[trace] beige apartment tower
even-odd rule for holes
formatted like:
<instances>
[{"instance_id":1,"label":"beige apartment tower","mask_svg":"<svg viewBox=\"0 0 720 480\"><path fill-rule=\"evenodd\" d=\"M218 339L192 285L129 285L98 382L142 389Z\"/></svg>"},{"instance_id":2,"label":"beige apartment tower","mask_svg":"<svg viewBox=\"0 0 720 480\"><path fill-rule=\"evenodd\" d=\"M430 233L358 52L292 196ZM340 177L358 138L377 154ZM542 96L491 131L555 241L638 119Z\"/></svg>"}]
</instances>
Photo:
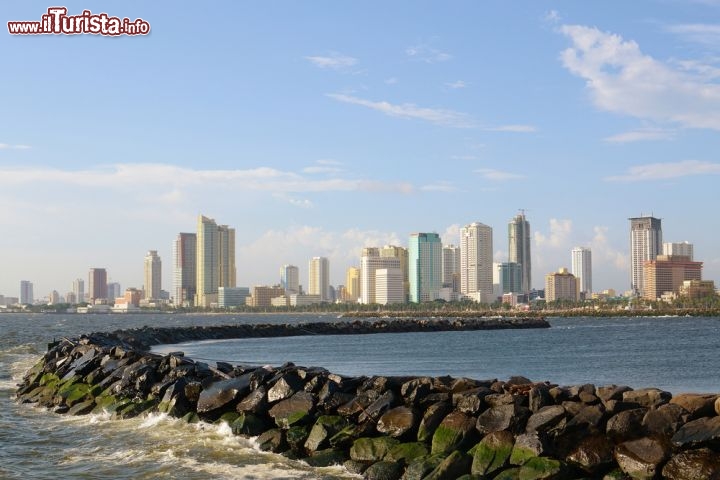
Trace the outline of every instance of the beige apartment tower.
<instances>
[{"instance_id":1,"label":"beige apartment tower","mask_svg":"<svg viewBox=\"0 0 720 480\"><path fill-rule=\"evenodd\" d=\"M161 290L161 260L156 250L150 250L144 260L144 280L145 298L149 300L156 300L161 298L160 292Z\"/></svg>"},{"instance_id":2,"label":"beige apartment tower","mask_svg":"<svg viewBox=\"0 0 720 480\"><path fill-rule=\"evenodd\" d=\"M196 277L197 275L195 305L201 307L209 307L218 301L218 287L236 287L235 250L235 230L225 225L218 226L213 219L200 215L198 219L196 238Z\"/></svg>"}]
</instances>

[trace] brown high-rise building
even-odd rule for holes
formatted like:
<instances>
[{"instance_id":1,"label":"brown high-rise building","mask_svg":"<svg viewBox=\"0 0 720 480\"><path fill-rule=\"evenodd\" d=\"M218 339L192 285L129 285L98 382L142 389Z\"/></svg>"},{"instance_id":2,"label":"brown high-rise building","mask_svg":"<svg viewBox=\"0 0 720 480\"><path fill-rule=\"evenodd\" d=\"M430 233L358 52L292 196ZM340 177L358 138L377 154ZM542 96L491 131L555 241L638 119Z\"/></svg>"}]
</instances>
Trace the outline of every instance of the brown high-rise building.
<instances>
[{"instance_id":1,"label":"brown high-rise building","mask_svg":"<svg viewBox=\"0 0 720 480\"><path fill-rule=\"evenodd\" d=\"M677 293L684 281L691 280L702 280L702 262L691 261L689 256L671 255L657 255L656 260L649 260L644 263L644 282L643 298L654 301L661 297L663 294L668 292Z\"/></svg>"},{"instance_id":2,"label":"brown high-rise building","mask_svg":"<svg viewBox=\"0 0 720 480\"><path fill-rule=\"evenodd\" d=\"M89 303L94 303L98 300L107 300L108 296L107 273L106 268L91 268L89 272L88 283L88 291Z\"/></svg>"}]
</instances>

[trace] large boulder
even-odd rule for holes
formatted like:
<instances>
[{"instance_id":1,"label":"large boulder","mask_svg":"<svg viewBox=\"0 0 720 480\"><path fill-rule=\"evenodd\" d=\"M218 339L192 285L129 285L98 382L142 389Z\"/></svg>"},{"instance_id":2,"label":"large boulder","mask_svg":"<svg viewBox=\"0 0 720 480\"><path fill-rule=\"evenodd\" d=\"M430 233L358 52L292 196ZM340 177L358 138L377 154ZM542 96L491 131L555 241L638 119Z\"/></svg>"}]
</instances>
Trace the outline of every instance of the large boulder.
<instances>
[{"instance_id":1,"label":"large boulder","mask_svg":"<svg viewBox=\"0 0 720 480\"><path fill-rule=\"evenodd\" d=\"M356 439L350 449L350 458L357 461L376 462L383 460L393 447L401 443L396 439L385 436L380 437L364 437Z\"/></svg>"},{"instance_id":2,"label":"large boulder","mask_svg":"<svg viewBox=\"0 0 720 480\"><path fill-rule=\"evenodd\" d=\"M686 410L689 414L688 419L693 420L702 417L715 416L715 403L718 398L720 398L717 394L705 394L683 393L678 395L677 395L670 400L670 404L675 404L680 406Z\"/></svg>"},{"instance_id":3,"label":"large boulder","mask_svg":"<svg viewBox=\"0 0 720 480\"><path fill-rule=\"evenodd\" d=\"M427 476L422 480L454 480L470 472L472 458L462 452L456 450L449 455Z\"/></svg>"},{"instance_id":4,"label":"large boulder","mask_svg":"<svg viewBox=\"0 0 720 480\"><path fill-rule=\"evenodd\" d=\"M364 471L363 478L366 480L398 480L401 478L403 471L402 465L396 462L384 461L380 461L375 463L374 463Z\"/></svg>"},{"instance_id":5,"label":"large boulder","mask_svg":"<svg viewBox=\"0 0 720 480\"><path fill-rule=\"evenodd\" d=\"M276 380L271 388L267 392L267 399L269 403L272 403L289 398L297 392L303 390L304 385L297 372L293 371L284 373Z\"/></svg>"},{"instance_id":6,"label":"large boulder","mask_svg":"<svg viewBox=\"0 0 720 480\"><path fill-rule=\"evenodd\" d=\"M278 426L286 429L298 423L306 421L309 417L314 407L314 399L312 394L301 390L288 399L281 401L272 407L268 412Z\"/></svg>"},{"instance_id":7,"label":"large boulder","mask_svg":"<svg viewBox=\"0 0 720 480\"><path fill-rule=\"evenodd\" d=\"M473 442L476 436L475 427L475 419L461 412L453 411L445 417L436 430L432 438L431 454L444 453L448 453L455 450L469 447Z\"/></svg>"},{"instance_id":8,"label":"large boulder","mask_svg":"<svg viewBox=\"0 0 720 480\"><path fill-rule=\"evenodd\" d=\"M645 408L636 408L638 409L627 410L620 412L609 419L606 426L606 432L608 436L615 441L618 442L642 437L645 433L642 423L644 417L647 411Z\"/></svg>"},{"instance_id":9,"label":"large boulder","mask_svg":"<svg viewBox=\"0 0 720 480\"><path fill-rule=\"evenodd\" d=\"M672 480L716 480L720 479L720 456L711 450L706 449L692 450L678 453L671 458L663 468L662 473L663 477Z\"/></svg>"},{"instance_id":10,"label":"large boulder","mask_svg":"<svg viewBox=\"0 0 720 480\"><path fill-rule=\"evenodd\" d=\"M418 430L417 440L425 442L431 440L437 428L445 417L452 411L451 405L447 402L438 402L429 406L426 410L420 423Z\"/></svg>"},{"instance_id":11,"label":"large boulder","mask_svg":"<svg viewBox=\"0 0 720 480\"><path fill-rule=\"evenodd\" d=\"M651 408L656 408L671 401L672 395L670 392L665 391L655 388L645 388L643 389L628 391L624 392L622 400L626 402L630 402L638 404L640 407Z\"/></svg>"},{"instance_id":12,"label":"large boulder","mask_svg":"<svg viewBox=\"0 0 720 480\"><path fill-rule=\"evenodd\" d=\"M429 454L429 450L427 446L424 442L411 442L407 443L402 443L392 447L388 454L386 455L385 459L389 461L398 462L402 464L408 464L417 458L426 456Z\"/></svg>"},{"instance_id":13,"label":"large boulder","mask_svg":"<svg viewBox=\"0 0 720 480\"><path fill-rule=\"evenodd\" d=\"M377 422L384 413L399 403L396 395L390 390L385 392L373 402L366 407L360 414L358 420L361 424L367 420L371 420Z\"/></svg>"},{"instance_id":14,"label":"large boulder","mask_svg":"<svg viewBox=\"0 0 720 480\"><path fill-rule=\"evenodd\" d=\"M250 390L250 375L246 374L239 377L218 381L213 383L208 387L202 390L198 399L197 410L198 413L210 412L224 407L238 398L247 394Z\"/></svg>"},{"instance_id":15,"label":"large boulder","mask_svg":"<svg viewBox=\"0 0 720 480\"><path fill-rule=\"evenodd\" d=\"M717 441L720 437L720 416L702 418L689 422L682 426L673 436L671 440L674 446L683 448L699 446L703 446L708 443Z\"/></svg>"},{"instance_id":16,"label":"large boulder","mask_svg":"<svg viewBox=\"0 0 720 480\"><path fill-rule=\"evenodd\" d=\"M594 474L612 465L613 461L613 454L614 446L605 435L594 435L589 437L584 438L570 454L566 458L567 462L578 467L589 474Z\"/></svg>"},{"instance_id":17,"label":"large boulder","mask_svg":"<svg viewBox=\"0 0 720 480\"><path fill-rule=\"evenodd\" d=\"M494 431L506 430L517 433L524 429L527 419L530 415L530 410L524 407L520 407L514 403L510 404L502 405L485 410L477 419L476 428L481 434L485 435Z\"/></svg>"},{"instance_id":18,"label":"large boulder","mask_svg":"<svg viewBox=\"0 0 720 480\"><path fill-rule=\"evenodd\" d=\"M329 439L348 426L346 419L340 416L334 416L324 415L319 417L313 426L305 443L305 447L309 452L313 452L329 444Z\"/></svg>"},{"instance_id":19,"label":"large boulder","mask_svg":"<svg viewBox=\"0 0 720 480\"><path fill-rule=\"evenodd\" d=\"M648 435L660 435L669 437L675 434L680 427L686 423L687 419L687 411L678 404L670 403L661 406L656 409L648 410L642 421L642 425Z\"/></svg>"},{"instance_id":20,"label":"large boulder","mask_svg":"<svg viewBox=\"0 0 720 480\"><path fill-rule=\"evenodd\" d=\"M566 411L564 407L557 405L542 407L538 412L531 415L528 420L526 426L526 433L532 433L536 432L541 433L548 432L565 420Z\"/></svg>"},{"instance_id":21,"label":"large boulder","mask_svg":"<svg viewBox=\"0 0 720 480\"><path fill-rule=\"evenodd\" d=\"M268 405L265 386L259 386L257 389L252 391L239 402L236 406L236 411L241 412L247 412L257 414L266 413Z\"/></svg>"},{"instance_id":22,"label":"large boulder","mask_svg":"<svg viewBox=\"0 0 720 480\"><path fill-rule=\"evenodd\" d=\"M623 394L628 391L632 391L632 388L626 386L610 385L605 386L601 386L596 388L596 394L604 404L609 401L614 400L618 401L623 399Z\"/></svg>"},{"instance_id":23,"label":"large boulder","mask_svg":"<svg viewBox=\"0 0 720 480\"><path fill-rule=\"evenodd\" d=\"M515 439L512 433L505 431L497 431L486 435L474 449L471 470L471 474L488 476L498 471L507 465L513 448Z\"/></svg>"},{"instance_id":24,"label":"large boulder","mask_svg":"<svg viewBox=\"0 0 720 480\"><path fill-rule=\"evenodd\" d=\"M565 464L559 460L546 457L534 457L525 462L519 469L517 478L521 480L553 480L563 478L566 468Z\"/></svg>"},{"instance_id":25,"label":"large boulder","mask_svg":"<svg viewBox=\"0 0 720 480\"><path fill-rule=\"evenodd\" d=\"M379 420L377 426L377 430L382 433L385 433L393 437L399 438L403 436L414 429L417 423L417 417L414 411L410 408L402 406L389 410L382 415Z\"/></svg>"},{"instance_id":26,"label":"large boulder","mask_svg":"<svg viewBox=\"0 0 720 480\"><path fill-rule=\"evenodd\" d=\"M669 444L663 438L655 438L645 437L640 439L628 441L617 446L615 450L615 458L622 471L634 479L641 480L650 480L654 478L659 474L663 464L669 456L671 449Z\"/></svg>"}]
</instances>

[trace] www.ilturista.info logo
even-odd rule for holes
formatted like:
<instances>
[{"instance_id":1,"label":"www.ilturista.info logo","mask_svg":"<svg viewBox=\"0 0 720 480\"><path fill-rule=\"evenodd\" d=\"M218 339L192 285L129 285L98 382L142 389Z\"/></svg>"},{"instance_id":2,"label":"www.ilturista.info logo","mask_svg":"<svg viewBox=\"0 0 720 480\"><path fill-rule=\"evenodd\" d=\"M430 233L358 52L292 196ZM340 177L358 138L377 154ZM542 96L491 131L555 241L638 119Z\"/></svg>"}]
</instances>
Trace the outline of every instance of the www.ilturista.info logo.
<instances>
[{"instance_id":1,"label":"www.ilturista.info logo","mask_svg":"<svg viewBox=\"0 0 720 480\"><path fill-rule=\"evenodd\" d=\"M105 13L94 14L89 10L85 10L79 15L67 15L67 7L50 7L42 16L40 21L11 21L7 22L9 34L18 35L65 34L89 34L114 36L125 35L147 35L150 31L150 24L140 18L133 20L110 16Z\"/></svg>"}]
</instances>

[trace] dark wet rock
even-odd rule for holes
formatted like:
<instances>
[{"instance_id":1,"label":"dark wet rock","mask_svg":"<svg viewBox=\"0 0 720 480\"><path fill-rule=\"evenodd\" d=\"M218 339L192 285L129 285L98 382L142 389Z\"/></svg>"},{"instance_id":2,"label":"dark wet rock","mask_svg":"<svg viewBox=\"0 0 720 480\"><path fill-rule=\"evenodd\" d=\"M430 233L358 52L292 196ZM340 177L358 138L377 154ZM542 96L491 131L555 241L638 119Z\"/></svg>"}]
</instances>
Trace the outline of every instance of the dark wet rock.
<instances>
[{"instance_id":1,"label":"dark wet rock","mask_svg":"<svg viewBox=\"0 0 720 480\"><path fill-rule=\"evenodd\" d=\"M267 412L268 406L265 386L259 386L257 389L252 391L239 402L236 406L236 411L241 412L246 412L256 414L262 414Z\"/></svg>"},{"instance_id":2,"label":"dark wet rock","mask_svg":"<svg viewBox=\"0 0 720 480\"><path fill-rule=\"evenodd\" d=\"M720 479L720 455L714 451L704 448L705 449L692 450L678 453L671 458L665 465L662 470L662 476L670 480L716 480Z\"/></svg>"},{"instance_id":3,"label":"dark wet rock","mask_svg":"<svg viewBox=\"0 0 720 480\"><path fill-rule=\"evenodd\" d=\"M452 394L452 402L455 409L471 415L475 415L481 411L483 404L483 399L492 393L492 390L486 387L479 387Z\"/></svg>"},{"instance_id":4,"label":"dark wet rock","mask_svg":"<svg viewBox=\"0 0 720 480\"><path fill-rule=\"evenodd\" d=\"M533 383L531 380L523 376L512 376L507 382L506 380L506 385L525 385Z\"/></svg>"},{"instance_id":5,"label":"dark wet rock","mask_svg":"<svg viewBox=\"0 0 720 480\"><path fill-rule=\"evenodd\" d=\"M662 465L668 458L671 450L670 445L663 439L645 437L640 439L628 441L617 446L615 450L615 458L622 471L632 477L633 479L648 480L655 478L660 472Z\"/></svg>"},{"instance_id":6,"label":"dark wet rock","mask_svg":"<svg viewBox=\"0 0 720 480\"><path fill-rule=\"evenodd\" d=\"M605 470L613 464L613 457L614 445L603 435L595 435L584 438L570 454L566 458L567 462L578 467L589 474L595 474L601 471Z\"/></svg>"},{"instance_id":7,"label":"dark wet rock","mask_svg":"<svg viewBox=\"0 0 720 480\"><path fill-rule=\"evenodd\" d=\"M671 441L674 446L686 448L688 447L703 446L711 442L717 443L720 439L720 416L714 416L697 419L687 423L680 428L672 437Z\"/></svg>"},{"instance_id":8,"label":"dark wet rock","mask_svg":"<svg viewBox=\"0 0 720 480\"><path fill-rule=\"evenodd\" d=\"M529 417L526 427L526 433L532 433L536 432L541 433L549 431L565 420L566 411L564 407L557 405L553 406L544 407Z\"/></svg>"},{"instance_id":9,"label":"dark wet rock","mask_svg":"<svg viewBox=\"0 0 720 480\"><path fill-rule=\"evenodd\" d=\"M198 413L208 412L222 408L239 398L248 394L250 390L250 374L245 374L240 377L224 380L212 383L209 388L205 388L200 394L198 399L197 408Z\"/></svg>"},{"instance_id":10,"label":"dark wet rock","mask_svg":"<svg viewBox=\"0 0 720 480\"><path fill-rule=\"evenodd\" d=\"M268 422L262 418L248 412L240 412L235 419L230 425L233 433L242 435L253 436L261 435L268 427Z\"/></svg>"},{"instance_id":11,"label":"dark wet rock","mask_svg":"<svg viewBox=\"0 0 720 480\"><path fill-rule=\"evenodd\" d=\"M531 458L543 455L547 452L547 448L543 439L536 433L529 433L525 434L517 435L510 457L510 463L513 465L521 465Z\"/></svg>"},{"instance_id":12,"label":"dark wet rock","mask_svg":"<svg viewBox=\"0 0 720 480\"><path fill-rule=\"evenodd\" d=\"M553 403L553 399L550 393L550 388L546 385L535 385L530 390L528 396L528 404L530 410L535 413L543 407L551 405Z\"/></svg>"},{"instance_id":13,"label":"dark wet rock","mask_svg":"<svg viewBox=\"0 0 720 480\"><path fill-rule=\"evenodd\" d=\"M348 423L344 417L338 416L323 415L318 418L312 428L305 444L305 448L309 451L312 452L329 445L329 439L348 426Z\"/></svg>"},{"instance_id":14,"label":"dark wet rock","mask_svg":"<svg viewBox=\"0 0 720 480\"><path fill-rule=\"evenodd\" d=\"M419 457L409 463L402 478L404 480L421 480L423 479L440 465L440 463L447 457L444 455L437 454L423 457Z\"/></svg>"},{"instance_id":15,"label":"dark wet rock","mask_svg":"<svg viewBox=\"0 0 720 480\"><path fill-rule=\"evenodd\" d=\"M267 399L270 404L289 398L297 392L303 389L304 384L297 374L298 373L290 371L292 372L281 373L279 378L275 381L273 385L267 392Z\"/></svg>"},{"instance_id":16,"label":"dark wet rock","mask_svg":"<svg viewBox=\"0 0 720 480\"><path fill-rule=\"evenodd\" d=\"M350 459L343 462L343 466L349 473L353 474L360 475L371 465L367 462L358 461Z\"/></svg>"},{"instance_id":17,"label":"dark wet rock","mask_svg":"<svg viewBox=\"0 0 720 480\"><path fill-rule=\"evenodd\" d=\"M460 451L455 450L442 461L424 480L454 480L466 474L470 473L470 469L473 458Z\"/></svg>"},{"instance_id":18,"label":"dark wet rock","mask_svg":"<svg viewBox=\"0 0 720 480\"><path fill-rule=\"evenodd\" d=\"M381 416L399 403L399 398L391 391L389 390L385 392L378 398L364 409L360 414L358 420L361 424L367 420L370 420L374 422L378 422Z\"/></svg>"},{"instance_id":19,"label":"dark wet rock","mask_svg":"<svg viewBox=\"0 0 720 480\"><path fill-rule=\"evenodd\" d=\"M656 408L669 402L672 397L672 393L655 388L645 388L637 390L627 391L623 393L623 401L627 402L636 403L642 407L649 408Z\"/></svg>"},{"instance_id":20,"label":"dark wet rock","mask_svg":"<svg viewBox=\"0 0 720 480\"><path fill-rule=\"evenodd\" d=\"M391 449L400 443L399 440L384 436L382 437L362 437L354 441L350 451L350 458L359 461L375 462L383 460L385 456L389 453Z\"/></svg>"},{"instance_id":21,"label":"dark wet rock","mask_svg":"<svg viewBox=\"0 0 720 480\"><path fill-rule=\"evenodd\" d=\"M94 399L90 399L83 402L77 403L68 409L67 412L68 415L84 415L90 413L95 407L95 403Z\"/></svg>"},{"instance_id":22,"label":"dark wet rock","mask_svg":"<svg viewBox=\"0 0 720 480\"><path fill-rule=\"evenodd\" d=\"M601 386L596 388L596 395L604 402L612 400L622 400L625 392L633 390L627 386L610 385L605 386Z\"/></svg>"},{"instance_id":23,"label":"dark wet rock","mask_svg":"<svg viewBox=\"0 0 720 480\"><path fill-rule=\"evenodd\" d=\"M483 475L488 476L498 471L508 465L510 457L515 441L514 436L509 431L497 431L486 435L474 449L471 470L471 474Z\"/></svg>"},{"instance_id":24,"label":"dark wet rock","mask_svg":"<svg viewBox=\"0 0 720 480\"><path fill-rule=\"evenodd\" d=\"M401 478L403 471L402 465L395 462L385 461L378 461L367 468L363 474L363 478L369 480L398 480Z\"/></svg>"},{"instance_id":25,"label":"dark wet rock","mask_svg":"<svg viewBox=\"0 0 720 480\"><path fill-rule=\"evenodd\" d=\"M346 417L353 417L360 414L372 403L378 399L380 395L374 390L361 392L351 400L337 408L337 413Z\"/></svg>"},{"instance_id":26,"label":"dark wet rock","mask_svg":"<svg viewBox=\"0 0 720 480\"><path fill-rule=\"evenodd\" d=\"M402 406L391 409L383 414L378 421L377 428L379 432L384 433L396 438L400 438L407 434L412 432L417 426L418 420L416 413L410 408Z\"/></svg>"},{"instance_id":27,"label":"dark wet rock","mask_svg":"<svg viewBox=\"0 0 720 480\"><path fill-rule=\"evenodd\" d=\"M636 409L623 411L610 418L607 423L606 430L607 436L616 442L620 442L641 437L646 433L642 425L643 419L647 411L644 407Z\"/></svg>"},{"instance_id":28,"label":"dark wet rock","mask_svg":"<svg viewBox=\"0 0 720 480\"><path fill-rule=\"evenodd\" d=\"M279 453L287 450L287 444L285 440L283 432L281 429L275 428L266 431L259 435L256 441L260 450L266 451L270 451L275 453Z\"/></svg>"},{"instance_id":29,"label":"dark wet rock","mask_svg":"<svg viewBox=\"0 0 720 480\"><path fill-rule=\"evenodd\" d=\"M314 399L311 393L303 391L299 391L291 397L276 404L268 412L278 426L286 429L296 424L307 421L314 407Z\"/></svg>"},{"instance_id":30,"label":"dark wet rock","mask_svg":"<svg viewBox=\"0 0 720 480\"><path fill-rule=\"evenodd\" d=\"M485 410L477 419L476 427L479 432L484 435L495 431L506 430L517 433L524 429L527 420L530 415L530 411L524 407L520 407L515 404L509 404L507 405L502 405Z\"/></svg>"},{"instance_id":31,"label":"dark wet rock","mask_svg":"<svg viewBox=\"0 0 720 480\"><path fill-rule=\"evenodd\" d=\"M400 394L407 403L414 405L418 404L419 400L431 393L433 385L431 377L420 377L404 383L400 389Z\"/></svg>"},{"instance_id":32,"label":"dark wet rock","mask_svg":"<svg viewBox=\"0 0 720 480\"><path fill-rule=\"evenodd\" d=\"M505 405L510 405L512 404L520 406L522 402L519 396L508 393L495 393L484 396L484 400L488 408L493 408Z\"/></svg>"},{"instance_id":33,"label":"dark wet rock","mask_svg":"<svg viewBox=\"0 0 720 480\"><path fill-rule=\"evenodd\" d=\"M605 426L604 421L606 416L604 408L602 405L590 405L583 408L567 422L566 428L570 429L581 428L587 429L593 432L600 431L605 431Z\"/></svg>"},{"instance_id":34,"label":"dark wet rock","mask_svg":"<svg viewBox=\"0 0 720 480\"><path fill-rule=\"evenodd\" d=\"M348 460L346 452L341 450L331 449L326 449L313 452L309 457L304 458L305 462L314 467L326 467L334 465L341 465Z\"/></svg>"},{"instance_id":35,"label":"dark wet rock","mask_svg":"<svg viewBox=\"0 0 720 480\"><path fill-rule=\"evenodd\" d=\"M674 396L670 401L670 404L679 405L689 413L688 420L694 420L701 417L714 416L715 414L715 402L720 396L713 394L702 394L685 393Z\"/></svg>"},{"instance_id":36,"label":"dark wet rock","mask_svg":"<svg viewBox=\"0 0 720 480\"><path fill-rule=\"evenodd\" d=\"M424 414L418 429L417 441L427 441L431 440L437 428L445 417L452 411L451 405L447 402L437 402L428 407Z\"/></svg>"},{"instance_id":37,"label":"dark wet rock","mask_svg":"<svg viewBox=\"0 0 720 480\"><path fill-rule=\"evenodd\" d=\"M630 410L635 409L640 407L637 403L625 402L621 400L609 400L603 403L608 416L612 416L622 411Z\"/></svg>"},{"instance_id":38,"label":"dark wet rock","mask_svg":"<svg viewBox=\"0 0 720 480\"><path fill-rule=\"evenodd\" d=\"M461 412L453 411L445 417L436 430L432 438L432 445L431 452L434 454L441 453L448 453L454 450L467 448L473 444L476 437L475 426L475 419Z\"/></svg>"},{"instance_id":39,"label":"dark wet rock","mask_svg":"<svg viewBox=\"0 0 720 480\"><path fill-rule=\"evenodd\" d=\"M309 433L309 428L305 425L296 425L298 426L293 426L288 429L285 435L286 441L291 449L297 452L301 452L308 437Z\"/></svg>"},{"instance_id":40,"label":"dark wet rock","mask_svg":"<svg viewBox=\"0 0 720 480\"><path fill-rule=\"evenodd\" d=\"M671 403L659 406L657 409L648 410L642 421L642 425L645 431L650 435L661 435L670 437L675 434L680 427L686 423L687 419L687 412L684 408L676 404Z\"/></svg>"}]
</instances>

